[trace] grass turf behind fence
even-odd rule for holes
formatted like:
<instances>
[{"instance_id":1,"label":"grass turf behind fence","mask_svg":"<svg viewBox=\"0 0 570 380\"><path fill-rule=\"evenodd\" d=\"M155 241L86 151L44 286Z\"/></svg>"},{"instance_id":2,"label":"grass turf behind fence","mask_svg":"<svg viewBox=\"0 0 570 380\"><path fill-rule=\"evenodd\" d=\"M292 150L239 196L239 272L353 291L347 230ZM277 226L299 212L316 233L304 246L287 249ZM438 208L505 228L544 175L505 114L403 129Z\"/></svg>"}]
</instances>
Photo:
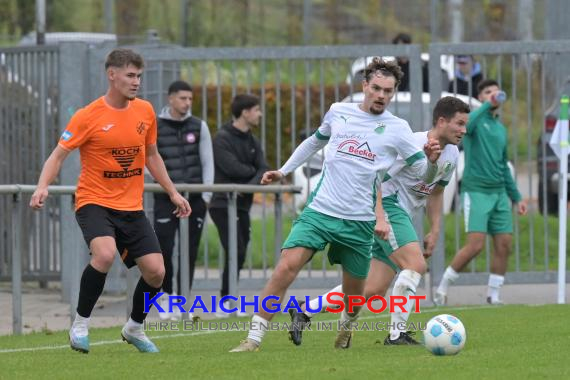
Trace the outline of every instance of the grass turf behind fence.
<instances>
[{"instance_id":1,"label":"grass turf behind fence","mask_svg":"<svg viewBox=\"0 0 570 380\"><path fill-rule=\"evenodd\" d=\"M520 271L545 270L544 246L546 238L544 232L544 217L540 215L527 216L519 217L519 227ZM252 219L252 229L250 246L248 255L251 255L252 268L262 268L263 260L263 235L266 239L267 265L272 268L274 264L274 220L272 216L265 219ZM209 267L214 269L218 267L219 239L215 225L209 223L207 232L203 237L198 258L198 265L204 265L204 241L207 235L209 251ZM548 238L549 256L548 270L556 270L558 261L558 232L559 222L557 217L549 216L547 220L549 234ZM445 215L445 245L446 265L450 262L456 251L455 233L456 221L454 214ZM484 250L475 261L476 271L486 271L485 252ZM286 239L291 227L292 217L283 217L283 239ZM323 269L323 252L315 256L311 264L313 269ZM466 242L463 224L463 216L461 213L458 219L460 236L459 247ZM514 271L516 267L516 259L514 254L515 244L513 240L513 253L510 257L509 270ZM530 235L532 218L534 258L531 262L531 240ZM325 268L334 269L325 258ZM245 267L247 267L251 258L247 257ZM568 236L570 236L570 224L568 224ZM469 265L466 270L472 270ZM492 251L492 241L490 246Z\"/></svg>"},{"instance_id":2,"label":"grass turf behind fence","mask_svg":"<svg viewBox=\"0 0 570 380\"><path fill-rule=\"evenodd\" d=\"M161 352L155 355L139 354L136 349L119 340L120 328L92 329L90 333L92 345L91 352L87 355L71 351L67 346L67 332L0 337L0 378L82 379L99 378L146 378L247 379L269 378L274 379L354 379L383 378L421 379L566 378L568 369L567 355L570 326L566 321L570 310L568 305L486 307L423 309L422 313L411 317L411 321L425 324L434 315L448 313L459 317L466 327L467 339L465 349L457 356L435 357L422 347L406 346L385 346L376 342L385 339L387 332L367 331L355 332L352 349L336 350L332 347L336 331L314 331L304 333L302 346L297 347L290 343L286 331L268 332L259 353L227 353L246 336L245 332L215 332L206 334L177 336L172 332L152 332L156 343ZM388 314L375 315L366 312L360 321L388 321ZM47 346L62 347L30 352L5 352L5 350ZM337 320L337 315L326 314L315 317L314 321ZM286 316L277 316L276 321L290 321Z\"/></svg>"}]
</instances>

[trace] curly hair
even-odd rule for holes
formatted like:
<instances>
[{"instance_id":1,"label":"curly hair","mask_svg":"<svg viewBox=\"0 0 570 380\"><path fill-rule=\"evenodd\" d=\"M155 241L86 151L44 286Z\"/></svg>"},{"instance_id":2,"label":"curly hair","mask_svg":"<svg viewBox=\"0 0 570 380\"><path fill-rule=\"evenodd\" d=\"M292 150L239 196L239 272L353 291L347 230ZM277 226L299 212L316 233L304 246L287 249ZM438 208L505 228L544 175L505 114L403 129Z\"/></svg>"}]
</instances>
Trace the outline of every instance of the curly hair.
<instances>
[{"instance_id":1,"label":"curly hair","mask_svg":"<svg viewBox=\"0 0 570 380\"><path fill-rule=\"evenodd\" d=\"M395 84L397 88L403 78L404 74L396 61L385 61L379 57L374 57L371 63L365 68L364 73L364 78L368 83L372 78L372 76L378 73L384 76L390 76L394 78L396 82Z\"/></svg>"}]
</instances>

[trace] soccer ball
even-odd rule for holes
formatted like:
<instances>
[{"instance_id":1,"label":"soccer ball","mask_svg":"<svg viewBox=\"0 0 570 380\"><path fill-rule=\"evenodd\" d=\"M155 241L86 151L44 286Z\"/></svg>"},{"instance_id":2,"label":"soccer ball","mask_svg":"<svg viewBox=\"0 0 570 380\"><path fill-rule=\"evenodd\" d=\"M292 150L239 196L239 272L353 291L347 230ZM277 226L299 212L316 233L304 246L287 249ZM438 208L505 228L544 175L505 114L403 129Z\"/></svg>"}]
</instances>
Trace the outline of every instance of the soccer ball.
<instances>
[{"instance_id":1,"label":"soccer ball","mask_svg":"<svg viewBox=\"0 0 570 380\"><path fill-rule=\"evenodd\" d=\"M442 314L432 318L427 324L426 330L424 332L424 338L425 346L429 351L435 355L455 355L463 349L466 341L466 333L465 328L461 321L456 317L448 314Z\"/></svg>"}]
</instances>

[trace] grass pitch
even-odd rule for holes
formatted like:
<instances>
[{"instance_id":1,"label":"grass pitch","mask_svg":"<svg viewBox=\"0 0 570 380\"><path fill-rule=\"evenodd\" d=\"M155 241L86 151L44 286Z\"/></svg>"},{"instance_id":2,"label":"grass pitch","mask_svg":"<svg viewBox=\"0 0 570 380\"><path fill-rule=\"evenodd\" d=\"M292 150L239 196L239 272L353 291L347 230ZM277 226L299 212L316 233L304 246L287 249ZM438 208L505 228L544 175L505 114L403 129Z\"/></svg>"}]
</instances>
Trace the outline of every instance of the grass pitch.
<instances>
[{"instance_id":1,"label":"grass pitch","mask_svg":"<svg viewBox=\"0 0 570 380\"><path fill-rule=\"evenodd\" d=\"M286 331L268 332L259 353L227 353L248 334L242 331L232 332L160 332L154 331L149 333L161 351L157 355L139 354L135 348L120 341L120 328L90 329L91 352L86 355L71 351L67 344L67 332L37 333L21 336L0 336L0 378L83 379L177 378L200 379L318 379L322 378L355 379L381 378L388 379L486 379L567 378L570 368L568 359L570 331L568 320L570 305L526 306L514 306L423 309L422 314L412 315L411 322L421 322L425 325L432 316L443 313L453 314L461 319L467 329L467 341L464 350L456 356L435 357L422 347L385 346L381 343L388 332L362 331L355 333L352 349L335 351L333 344L336 332L311 331L304 334L303 344L297 348L290 342ZM389 315L364 313L360 321L388 321ZM314 317L313 321L337 320L337 315L325 314ZM273 320L282 322L290 320L283 314Z\"/></svg>"}]
</instances>

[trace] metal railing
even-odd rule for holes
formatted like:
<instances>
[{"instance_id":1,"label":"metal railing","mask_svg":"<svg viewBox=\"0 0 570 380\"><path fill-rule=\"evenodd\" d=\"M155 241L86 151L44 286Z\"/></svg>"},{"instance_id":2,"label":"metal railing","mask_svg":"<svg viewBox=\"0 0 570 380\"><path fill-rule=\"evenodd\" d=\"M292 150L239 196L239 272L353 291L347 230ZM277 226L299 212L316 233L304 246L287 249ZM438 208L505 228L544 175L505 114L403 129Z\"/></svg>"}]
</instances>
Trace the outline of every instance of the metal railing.
<instances>
[{"instance_id":1,"label":"metal railing","mask_svg":"<svg viewBox=\"0 0 570 380\"><path fill-rule=\"evenodd\" d=\"M282 193L297 193L300 188L289 185L271 185L267 186L253 185L221 184L215 185L195 185L177 184L177 189L186 197L191 193L214 192L221 192L228 193L228 240L229 244L228 251L229 287L230 294L238 294L237 267L237 216L236 197L238 193L262 193L275 195L274 211L275 215L275 225L274 254L279 256L283 233ZM12 196L11 222L13 227L11 237L11 267L13 318L13 334L22 334L22 223L23 208L22 195L34 193L36 187L32 185L0 185L0 194ZM73 311L77 303L79 290L77 284L79 284L79 274L83 269L76 251L62 251L62 262L66 262L73 275L70 293L70 317L74 315ZM180 223L180 268L188 268L189 262L189 253L188 218L183 218ZM75 186L51 186L47 189L51 195L64 196L72 196L76 190ZM189 275L188 270L181 270L181 295L188 299L190 290ZM145 184L145 192L165 192L158 184ZM129 295L134 289L134 279L128 276L127 287ZM82 240L81 236L70 236L71 231L61 231L66 235L66 239L77 239ZM132 306L128 297L128 311Z\"/></svg>"},{"instance_id":2,"label":"metal railing","mask_svg":"<svg viewBox=\"0 0 570 380\"><path fill-rule=\"evenodd\" d=\"M422 73L419 45L320 46L273 48L183 48L175 46L147 45L132 47L143 55L147 64L140 96L151 101L157 110L165 103L167 87L171 80L183 78L194 86L196 107L194 114L208 121L211 126L219 126L229 113L229 99L239 91L259 94L265 116L259 129L255 131L270 157L269 166L279 167L300 141L300 132L308 133L314 129L330 104L358 91L353 66L356 58L375 56L404 56L410 59L410 110L427 109L421 89ZM115 46L89 47L83 43L73 42L54 47L0 49L0 79L12 78L0 88L0 131L4 137L0 146L0 177L4 183L33 183L37 178L42 162L75 111L104 92L103 57ZM510 95L502 115L511 131L509 150L515 169L526 168L524 175L516 169L515 174L532 200L542 191L541 207L546 208L547 174L552 161L543 160L535 164L535 155L546 152L546 140L537 145L535 139L545 129L544 116L560 85L549 76L552 65L560 66L568 62L562 59L570 54L570 41L537 41L446 44L431 44L429 66L431 109L441 96L442 58L463 54L474 55L481 64L484 77L494 77ZM66 257L61 257L55 252L76 252L84 246L83 240L59 239L58 235L71 231L80 232L74 220L71 195L48 199L48 212L36 213L19 209L20 224L13 224L12 200L4 198L0 202L0 279L11 278L2 267L18 240L24 254L21 258L25 269L22 280L37 279L44 281L61 278L65 301L69 299L70 284L77 284ZM508 283L554 282L556 275L551 244L555 240L548 215L538 213L534 203L529 218L515 218L513 261L506 278ZM454 235L446 256L444 250L444 227L430 267L434 285L439 280L451 253L460 247L462 238L460 208L455 207ZM483 254L472 263L467 274L459 279L462 284L480 284L486 281L490 265L491 249L489 241ZM74 184L79 170L79 156L75 153L65 162L58 184ZM313 276L310 263L307 277L299 279L303 286L326 287L338 277ZM424 130L430 127L423 112L414 112L409 117L413 130ZM260 280L244 279L241 284L257 287L267 277L265 261ZM213 285L206 272L206 278L197 283L196 287ZM265 236L267 206L264 201L262 212ZM403 104L394 104L393 113L400 115ZM267 241L263 239L262 256L267 257ZM21 188L11 188L22 197ZM17 233L21 235L19 240L12 237ZM19 231L15 225L24 225Z\"/></svg>"},{"instance_id":3,"label":"metal railing","mask_svg":"<svg viewBox=\"0 0 570 380\"><path fill-rule=\"evenodd\" d=\"M501 107L499 116L509 131L508 148L509 157L514 168L514 180L519 183L519 190L531 200L528 216L523 219L514 212L513 256L514 262L510 264L506 276L506 283L546 283L555 282L557 273L553 269L556 251L550 245L556 238L556 231L551 231L552 217L548 215L547 198L548 166L554 162L545 158L547 149L545 117L550 104L559 100L560 83L556 82L557 78L547 75L553 66L564 64L561 57L570 55L570 40L559 41L475 42L457 44L437 43L429 44L430 64L430 89L432 110L442 90L439 79L442 74L438 63L443 56L465 55L474 57L480 65L484 79L491 78L496 80L501 88L508 93L508 101ZM488 236L483 253L469 264L468 271L460 277L458 283L466 285L486 283L491 261L491 240ZM436 286L444 272L449 255L444 250L444 228L441 228L441 235L429 267ZM460 229L462 223L458 198L460 192L456 191L454 227L454 253L458 251L465 235ZM471 75L467 75L470 92L475 85L471 83ZM457 88L452 81L451 86Z\"/></svg>"}]
</instances>

